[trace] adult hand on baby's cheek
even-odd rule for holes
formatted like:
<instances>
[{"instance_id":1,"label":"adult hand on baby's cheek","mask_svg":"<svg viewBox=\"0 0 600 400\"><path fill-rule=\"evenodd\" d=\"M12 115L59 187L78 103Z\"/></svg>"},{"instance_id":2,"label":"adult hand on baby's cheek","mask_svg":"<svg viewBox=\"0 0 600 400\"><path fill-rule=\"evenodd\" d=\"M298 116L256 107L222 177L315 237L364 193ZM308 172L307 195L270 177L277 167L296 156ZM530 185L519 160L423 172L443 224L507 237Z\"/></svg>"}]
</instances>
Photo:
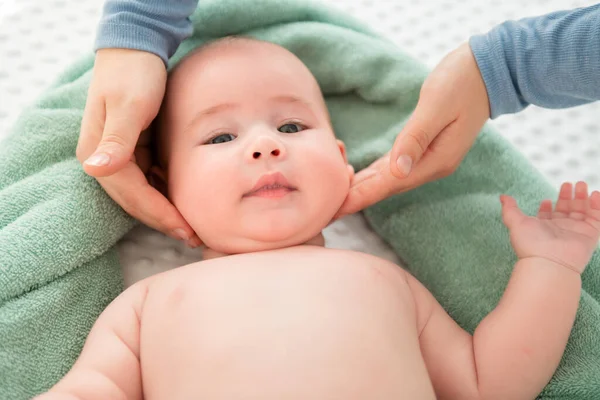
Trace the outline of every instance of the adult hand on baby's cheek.
<instances>
[{"instance_id":1,"label":"adult hand on baby's cheek","mask_svg":"<svg viewBox=\"0 0 600 400\"><path fill-rule=\"evenodd\" d=\"M485 84L469 45L465 43L445 57L426 79L421 89L419 100L414 112L406 125L397 137L392 149L390 161L390 168L393 175L401 179L409 176L414 167L423 170L418 185L449 175L454 172L473 144L479 132L490 115L489 101Z\"/></svg>"},{"instance_id":2,"label":"adult hand on baby's cheek","mask_svg":"<svg viewBox=\"0 0 600 400\"><path fill-rule=\"evenodd\" d=\"M165 92L167 73L163 61L156 55L141 51L126 49L101 49L97 53L82 122L81 131L77 149L77 156L87 173L95 177L109 176L124 168L130 160L142 131L147 128L157 115Z\"/></svg>"},{"instance_id":3,"label":"adult hand on baby's cheek","mask_svg":"<svg viewBox=\"0 0 600 400\"><path fill-rule=\"evenodd\" d=\"M335 215L334 220L338 219L361 210L391 195L390 189L396 185L397 178L392 175L389 169L389 159L390 155L389 152L382 157L367 167L352 175L351 180L350 187L348 195L337 214Z\"/></svg>"},{"instance_id":4,"label":"adult hand on baby's cheek","mask_svg":"<svg viewBox=\"0 0 600 400\"><path fill-rule=\"evenodd\" d=\"M176 239L185 241L188 246L193 248L198 246L202 243L192 229L172 203L157 189L150 185L145 175L137 165L133 156L132 161L116 174L112 176L97 179L110 197L116 202L130 215L143 223Z\"/></svg>"},{"instance_id":5,"label":"adult hand on baby's cheek","mask_svg":"<svg viewBox=\"0 0 600 400\"><path fill-rule=\"evenodd\" d=\"M176 214L181 220L185 222L184 218L177 209L168 199L168 187L165 174L161 168L155 165L150 166L151 161L149 157L150 153L149 148L146 156L145 151L141 154L144 158L148 157L146 161L137 160L140 167L143 165L148 165L148 170L144 169L150 190L152 191L151 195L155 200L160 202L164 200L166 203L163 207L168 207L167 212ZM190 227L190 233L185 232L188 238L183 238L180 236L181 232L171 232L163 230L162 232L176 239L183 239L188 247L195 248L203 244L202 240L198 236ZM136 158L140 151L141 150L136 149Z\"/></svg>"},{"instance_id":6,"label":"adult hand on baby's cheek","mask_svg":"<svg viewBox=\"0 0 600 400\"><path fill-rule=\"evenodd\" d=\"M413 171L409 177L402 180L393 175L390 166L390 151L380 158L354 175L351 184L348 196L334 219L338 219L346 215L360 211L372 205L393 195L410 190L421 185L427 169L417 168Z\"/></svg>"},{"instance_id":7,"label":"adult hand on baby's cheek","mask_svg":"<svg viewBox=\"0 0 600 400\"><path fill-rule=\"evenodd\" d=\"M365 169L358 172L353 182L349 196L338 216L353 213L368 207L392 195L407 191L434 180L448 176L455 171L473 144L479 132L489 117L489 102L485 86L473 55L468 44L464 44L446 56L427 78L422 86L418 103L402 132L398 135L390 153L385 155Z\"/></svg>"},{"instance_id":8,"label":"adult hand on baby's cheek","mask_svg":"<svg viewBox=\"0 0 600 400\"><path fill-rule=\"evenodd\" d=\"M145 135L139 136L151 123L157 115L164 95L167 75L163 61L156 55L141 51L125 49L102 49L97 52L93 73L83 117L81 131L76 153L86 172L95 177L111 198L121 206L126 212L143 223L172 237L185 240L192 247L200 243L192 229L172 204L149 184L145 175L150 163L149 141Z\"/></svg>"}]
</instances>

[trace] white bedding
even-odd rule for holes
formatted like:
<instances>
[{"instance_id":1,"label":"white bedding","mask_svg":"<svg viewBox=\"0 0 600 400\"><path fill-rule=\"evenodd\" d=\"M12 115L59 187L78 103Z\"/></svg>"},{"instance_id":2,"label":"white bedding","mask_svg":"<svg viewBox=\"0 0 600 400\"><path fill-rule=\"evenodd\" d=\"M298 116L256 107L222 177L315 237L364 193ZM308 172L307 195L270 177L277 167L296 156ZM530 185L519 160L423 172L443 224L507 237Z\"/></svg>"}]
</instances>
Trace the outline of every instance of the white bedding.
<instances>
[{"instance_id":1,"label":"white bedding","mask_svg":"<svg viewBox=\"0 0 600 400\"><path fill-rule=\"evenodd\" d=\"M68 65L91 48L103 0L0 0L0 140L22 109L28 104ZM330 3L355 15L395 41L398 45L432 67L448 52L473 34L486 31L503 20L541 14L555 10L592 5L595 1L555 0L526 2L511 0L501 3L470 0L411 2L400 0L325 0ZM600 102L567 110L547 110L531 107L517 115L501 117L492 123L512 142L557 186L564 180L586 179L592 188L600 190ZM187 249L181 244L147 228L141 227L133 230L120 242L120 252L126 280L129 284L143 277L200 259L200 252ZM353 249L375 254L396 261L395 255L369 228L360 214L348 217L327 228L325 234L328 246Z\"/></svg>"}]
</instances>

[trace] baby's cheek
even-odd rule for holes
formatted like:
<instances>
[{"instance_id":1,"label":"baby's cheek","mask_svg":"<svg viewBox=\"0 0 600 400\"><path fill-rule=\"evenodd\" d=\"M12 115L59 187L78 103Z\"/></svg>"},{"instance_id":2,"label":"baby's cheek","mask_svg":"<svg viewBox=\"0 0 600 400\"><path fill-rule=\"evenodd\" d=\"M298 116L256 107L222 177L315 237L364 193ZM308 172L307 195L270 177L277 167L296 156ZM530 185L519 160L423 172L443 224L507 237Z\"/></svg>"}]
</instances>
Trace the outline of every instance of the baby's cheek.
<instances>
[{"instance_id":1,"label":"baby's cheek","mask_svg":"<svg viewBox=\"0 0 600 400\"><path fill-rule=\"evenodd\" d=\"M338 195L334 198L345 195L349 187L349 175L346 165L341 158L332 156L330 153L326 156L322 157L315 163L318 173L315 175L320 187L331 195Z\"/></svg>"},{"instance_id":2,"label":"baby's cheek","mask_svg":"<svg viewBox=\"0 0 600 400\"><path fill-rule=\"evenodd\" d=\"M180 211L186 220L203 241L208 241L224 235L228 235L230 230L235 229L237 212L236 205L241 197L239 193L239 184L234 177L230 176L224 168L212 168L208 170L197 164L197 169L193 169L188 173L184 184L186 188L182 191L181 202L183 206Z\"/></svg>"},{"instance_id":3,"label":"baby's cheek","mask_svg":"<svg viewBox=\"0 0 600 400\"><path fill-rule=\"evenodd\" d=\"M348 194L349 186L349 177L347 168L342 158L331 152L311 154L312 157L306 159L305 170L306 187L309 188L311 209L313 209L314 217L321 216L326 219L332 217L336 213Z\"/></svg>"},{"instance_id":4,"label":"baby's cheek","mask_svg":"<svg viewBox=\"0 0 600 400\"><path fill-rule=\"evenodd\" d=\"M206 174L202 174L191 160L187 163L182 159L177 168L172 170L169 187L172 199L174 204L178 210L188 222L193 225L202 215L202 211L210 207L210 197L206 195L207 189L210 185L206 180Z\"/></svg>"}]
</instances>

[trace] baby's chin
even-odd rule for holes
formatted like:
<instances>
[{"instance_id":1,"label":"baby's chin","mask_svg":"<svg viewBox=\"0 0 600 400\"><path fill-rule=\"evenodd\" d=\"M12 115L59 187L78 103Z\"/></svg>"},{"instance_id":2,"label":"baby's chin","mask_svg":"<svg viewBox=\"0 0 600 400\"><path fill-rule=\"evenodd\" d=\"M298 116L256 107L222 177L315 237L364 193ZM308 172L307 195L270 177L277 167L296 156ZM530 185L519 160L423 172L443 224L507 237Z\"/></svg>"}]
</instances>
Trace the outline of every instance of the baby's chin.
<instances>
[{"instance_id":1,"label":"baby's chin","mask_svg":"<svg viewBox=\"0 0 600 400\"><path fill-rule=\"evenodd\" d=\"M260 230L252 232L252 235L234 235L230 233L227 235L227 239L211 238L203 239L206 246L216 252L224 254L238 254L255 252L273 250L301 245L307 244L322 245L322 240L321 229L291 233L279 228L279 229L261 232Z\"/></svg>"},{"instance_id":2,"label":"baby's chin","mask_svg":"<svg viewBox=\"0 0 600 400\"><path fill-rule=\"evenodd\" d=\"M254 210L229 219L229 224L222 224L216 229L207 229L208 225L214 227L215 225L203 224L204 231L196 230L200 238L208 248L222 254L237 254L273 250L302 245L314 240L315 237L320 237L322 231L331 221L336 209L322 209L294 207L281 207L272 209ZM227 219L223 215L223 220Z\"/></svg>"}]
</instances>

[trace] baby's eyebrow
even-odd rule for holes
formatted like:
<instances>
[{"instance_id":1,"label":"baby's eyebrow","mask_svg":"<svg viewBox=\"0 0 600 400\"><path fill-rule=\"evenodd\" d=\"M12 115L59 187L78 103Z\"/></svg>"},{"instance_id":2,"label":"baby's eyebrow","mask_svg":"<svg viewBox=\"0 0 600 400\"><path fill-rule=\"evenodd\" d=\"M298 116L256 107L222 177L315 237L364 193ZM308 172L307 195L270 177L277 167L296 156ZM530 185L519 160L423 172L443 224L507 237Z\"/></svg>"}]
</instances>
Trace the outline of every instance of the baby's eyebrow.
<instances>
[{"instance_id":1,"label":"baby's eyebrow","mask_svg":"<svg viewBox=\"0 0 600 400\"><path fill-rule=\"evenodd\" d=\"M279 95L281 96L276 96L271 98L270 101L274 102L293 103L298 103L310 109L312 109L312 104L309 102L301 98L295 96L289 95Z\"/></svg>"},{"instance_id":2,"label":"baby's eyebrow","mask_svg":"<svg viewBox=\"0 0 600 400\"><path fill-rule=\"evenodd\" d=\"M270 102L279 103L286 103L294 105L298 104L309 112L312 117L316 119L317 117L318 108L314 106L314 104L302 98L291 95L281 95L279 96L274 96L269 99Z\"/></svg>"},{"instance_id":3,"label":"baby's eyebrow","mask_svg":"<svg viewBox=\"0 0 600 400\"><path fill-rule=\"evenodd\" d=\"M184 129L185 132L190 129L204 118L211 116L240 107L240 104L236 103L223 103L198 111L191 121ZM312 113L313 108L311 103L299 97L288 95L280 95L269 98L270 103L271 102L299 104L305 107Z\"/></svg>"},{"instance_id":4,"label":"baby's eyebrow","mask_svg":"<svg viewBox=\"0 0 600 400\"><path fill-rule=\"evenodd\" d=\"M223 103L208 108L200 111L196 113L194 117L190 122L184 129L184 132L188 130L197 123L204 118L224 112L232 109L239 108L240 105L236 103Z\"/></svg>"}]
</instances>

